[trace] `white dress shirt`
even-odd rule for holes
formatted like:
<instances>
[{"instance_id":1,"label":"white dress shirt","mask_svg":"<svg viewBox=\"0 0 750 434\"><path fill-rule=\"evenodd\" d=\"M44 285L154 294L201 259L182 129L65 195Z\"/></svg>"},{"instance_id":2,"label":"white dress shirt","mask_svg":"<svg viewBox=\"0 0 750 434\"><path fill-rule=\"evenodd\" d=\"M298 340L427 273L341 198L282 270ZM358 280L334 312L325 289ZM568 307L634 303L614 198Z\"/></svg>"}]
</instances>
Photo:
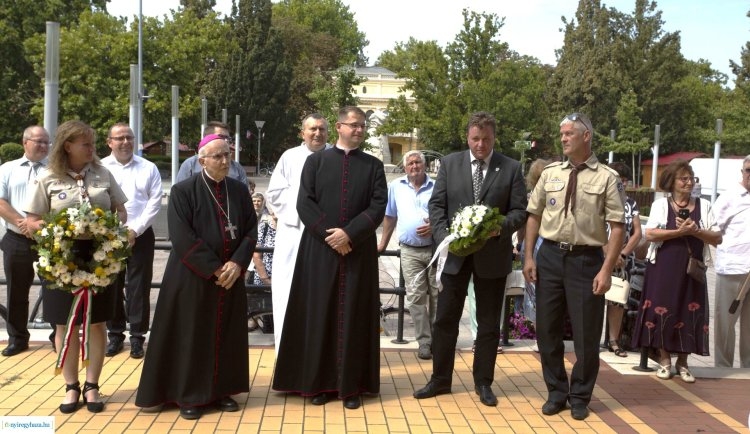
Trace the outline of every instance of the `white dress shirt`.
<instances>
[{"instance_id":1,"label":"white dress shirt","mask_svg":"<svg viewBox=\"0 0 750 434\"><path fill-rule=\"evenodd\" d=\"M126 226L131 229L139 236L152 225L161 207L162 192L161 177L158 169L155 164L135 154L129 163L122 164L114 157L110 155L101 160L103 165L111 172L128 199L124 206L127 212L127 221Z\"/></svg>"}]
</instances>

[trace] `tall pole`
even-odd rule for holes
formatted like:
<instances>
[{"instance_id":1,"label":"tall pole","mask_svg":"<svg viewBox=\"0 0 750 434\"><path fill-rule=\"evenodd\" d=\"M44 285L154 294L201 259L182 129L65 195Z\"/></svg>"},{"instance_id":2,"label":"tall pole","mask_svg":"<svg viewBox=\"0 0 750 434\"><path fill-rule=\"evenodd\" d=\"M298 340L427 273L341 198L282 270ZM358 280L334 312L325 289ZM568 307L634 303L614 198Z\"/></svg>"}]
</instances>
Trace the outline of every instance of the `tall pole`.
<instances>
[{"instance_id":1,"label":"tall pole","mask_svg":"<svg viewBox=\"0 0 750 434\"><path fill-rule=\"evenodd\" d=\"M609 151L608 162L610 164L612 164L614 160L614 153L613 151ZM615 139L615 130L613 129L611 130L610 131L610 138L614 143Z\"/></svg>"},{"instance_id":2,"label":"tall pole","mask_svg":"<svg viewBox=\"0 0 750 434\"><path fill-rule=\"evenodd\" d=\"M238 164L240 161L240 115L236 115L235 118L235 159Z\"/></svg>"},{"instance_id":3,"label":"tall pole","mask_svg":"<svg viewBox=\"0 0 750 434\"><path fill-rule=\"evenodd\" d=\"M50 138L54 139L58 122L59 73L60 31L60 27L58 22L48 22L46 24L46 47L45 70L44 124L44 126Z\"/></svg>"},{"instance_id":4,"label":"tall pole","mask_svg":"<svg viewBox=\"0 0 750 434\"><path fill-rule=\"evenodd\" d=\"M173 85L172 88L172 105L171 109L172 115L172 139L171 148L172 146L171 162L172 180L176 180L179 166L179 86Z\"/></svg>"},{"instance_id":5,"label":"tall pole","mask_svg":"<svg viewBox=\"0 0 750 434\"><path fill-rule=\"evenodd\" d=\"M655 125L654 142L653 154L652 169L651 189L656 189L657 175L658 167L659 147L660 125Z\"/></svg>"},{"instance_id":6,"label":"tall pole","mask_svg":"<svg viewBox=\"0 0 750 434\"><path fill-rule=\"evenodd\" d=\"M142 132L143 90L142 76L143 72L142 49L142 0L139 0L138 40L138 65L137 84L138 88L137 111L137 130L134 130L135 137L136 151L139 156L142 155L143 144L142 143Z\"/></svg>"},{"instance_id":7,"label":"tall pole","mask_svg":"<svg viewBox=\"0 0 750 434\"><path fill-rule=\"evenodd\" d=\"M138 64L130 64L130 85L129 108L129 125L134 134L140 130L138 123L138 103L139 99L138 84Z\"/></svg>"},{"instance_id":8,"label":"tall pole","mask_svg":"<svg viewBox=\"0 0 750 434\"><path fill-rule=\"evenodd\" d=\"M222 123L227 124L228 118L228 112L226 108L225 108L223 109L222 110Z\"/></svg>"},{"instance_id":9,"label":"tall pole","mask_svg":"<svg viewBox=\"0 0 750 434\"><path fill-rule=\"evenodd\" d=\"M722 133L723 127L723 123L722 119L716 119L716 127L717 139L715 143L714 156L714 175L713 186L711 196L711 203L713 204L715 201L717 196L719 167L720 157L721 144L720 137Z\"/></svg>"},{"instance_id":10,"label":"tall pole","mask_svg":"<svg viewBox=\"0 0 750 434\"><path fill-rule=\"evenodd\" d=\"M208 121L207 120L207 115L208 109L207 100L204 96L201 100L201 124L200 137L203 137L205 128Z\"/></svg>"},{"instance_id":11,"label":"tall pole","mask_svg":"<svg viewBox=\"0 0 750 434\"><path fill-rule=\"evenodd\" d=\"M260 175L261 155L260 151L261 147L261 141L262 129L265 123L265 121L260 120L256 120L255 123L258 129L258 134L257 157L257 168L256 175Z\"/></svg>"}]
</instances>

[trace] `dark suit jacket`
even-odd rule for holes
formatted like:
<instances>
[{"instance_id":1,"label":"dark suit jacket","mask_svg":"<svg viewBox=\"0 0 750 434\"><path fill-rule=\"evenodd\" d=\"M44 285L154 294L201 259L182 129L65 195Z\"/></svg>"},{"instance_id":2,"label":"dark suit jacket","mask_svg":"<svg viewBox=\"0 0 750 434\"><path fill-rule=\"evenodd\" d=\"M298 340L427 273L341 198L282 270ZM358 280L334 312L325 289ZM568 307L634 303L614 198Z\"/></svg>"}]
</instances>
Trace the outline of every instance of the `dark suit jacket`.
<instances>
[{"instance_id":1,"label":"dark suit jacket","mask_svg":"<svg viewBox=\"0 0 750 434\"><path fill-rule=\"evenodd\" d=\"M482 249L470 256L460 257L449 253L443 272L449 274L457 274L461 268L464 260L473 260L474 271L481 278L502 278L511 272L512 262L512 248L511 237L526 221L527 194L519 162L494 151L480 193L480 203L498 209L506 218L502 226L501 234L488 240ZM432 195L429 204L429 214L433 235L437 245L449 234L451 220L458 210L474 203L472 183L472 169L470 161L470 150L449 154L442 159Z\"/></svg>"}]
</instances>

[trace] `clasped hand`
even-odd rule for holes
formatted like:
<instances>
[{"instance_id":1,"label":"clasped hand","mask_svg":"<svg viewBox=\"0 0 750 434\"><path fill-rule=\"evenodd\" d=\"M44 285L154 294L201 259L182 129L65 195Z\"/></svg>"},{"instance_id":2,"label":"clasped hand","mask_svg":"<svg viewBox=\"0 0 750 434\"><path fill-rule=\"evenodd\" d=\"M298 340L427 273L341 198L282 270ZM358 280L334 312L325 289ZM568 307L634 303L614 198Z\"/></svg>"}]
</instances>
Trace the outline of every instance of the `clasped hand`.
<instances>
[{"instance_id":1,"label":"clasped hand","mask_svg":"<svg viewBox=\"0 0 750 434\"><path fill-rule=\"evenodd\" d=\"M675 217L675 222L677 227L681 234L686 235L692 235L697 234L700 230L700 226L693 220L689 217L686 219L682 219L679 217Z\"/></svg>"},{"instance_id":2,"label":"clasped hand","mask_svg":"<svg viewBox=\"0 0 750 434\"><path fill-rule=\"evenodd\" d=\"M340 228L333 228L326 231L330 235L325 238L326 243L338 253L343 256L351 252L350 239L344 230Z\"/></svg>"},{"instance_id":3,"label":"clasped hand","mask_svg":"<svg viewBox=\"0 0 750 434\"><path fill-rule=\"evenodd\" d=\"M228 289L232 287L237 279L241 275L240 267L236 262L228 261L219 269L214 273L217 278L216 284L226 289Z\"/></svg>"}]
</instances>

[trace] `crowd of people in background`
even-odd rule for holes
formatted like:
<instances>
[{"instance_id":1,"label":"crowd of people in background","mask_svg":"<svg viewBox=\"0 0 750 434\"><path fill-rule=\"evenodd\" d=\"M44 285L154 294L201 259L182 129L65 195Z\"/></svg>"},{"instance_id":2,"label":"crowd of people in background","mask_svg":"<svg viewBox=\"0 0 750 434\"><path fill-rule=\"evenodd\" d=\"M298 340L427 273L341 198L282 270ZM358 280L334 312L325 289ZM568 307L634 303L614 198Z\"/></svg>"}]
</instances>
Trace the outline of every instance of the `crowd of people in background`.
<instances>
[{"instance_id":1,"label":"crowd of people in background","mask_svg":"<svg viewBox=\"0 0 750 434\"><path fill-rule=\"evenodd\" d=\"M750 271L750 155L744 158L738 184L713 203L692 194L696 180L687 160L673 161L660 174L658 188L665 194L651 203L648 217L625 192L632 170L623 163L602 164L591 149L595 129L586 114L572 113L558 123L564 161L534 160L524 177L521 163L495 150L496 119L488 112L471 113L466 126L467 149L442 157L435 179L426 172L428 164L422 151L406 151L402 161L405 174L387 184L382 162L361 149L367 124L365 112L351 105L340 110L335 123L337 143L328 144L329 122L318 113L305 116L300 127L301 144L282 154L264 196L232 157L228 125L209 122L195 154L183 163L170 191L167 215L171 248L153 319L149 315L155 239L153 226L162 202L161 178L155 165L134 154L134 133L126 123L114 123L105 138L112 154L101 160L95 155L95 130L79 120L62 123L52 143L43 127L31 126L23 132L24 157L0 165L0 215L7 230L1 242L8 295L8 344L1 355L9 358L28 349L29 288L34 277L34 234L42 227L44 214L90 203L113 212L127 229L127 242L132 251L116 281L94 296L82 323L73 293L49 288L59 282L42 281L45 320L53 326L53 349L61 351L65 396L58 409L63 413L77 412L81 400L90 413L104 410L98 384L105 358L120 354L128 331L131 358L144 360L135 404L147 411L162 411L164 404L176 404L183 419L199 419L209 405L231 413L241 407L231 396L250 390L247 333L259 327L246 313L246 285L271 286L273 327L276 352L272 389L309 398L315 406L339 398L347 410L361 407L362 395L380 393L378 256L396 236L419 360L432 360L432 376L412 394L418 400L451 393L458 328L467 295L475 297L476 330L472 371L476 395L483 405L499 404L492 387L500 344L505 286L515 258L520 256L527 300L523 304L533 324L547 397L540 411L549 417L570 407L572 419L586 420L600 365L599 342L606 326L607 349L619 357L628 357L627 347L643 349L658 365L656 377L665 381L676 375L688 384L697 381L687 362L689 355L710 355L709 319L714 323L713 349L716 367L733 367L736 323L740 322L739 366L750 369L750 304L740 293ZM436 247L449 235L452 218L471 203L497 208L506 218L477 251L464 257L448 252L438 270L431 264ZM614 274L627 280L639 261L646 267L632 330L623 330L627 304L604 300ZM565 323L571 326L576 358L569 376L564 363ZM91 259L95 249L92 239L75 239L76 254ZM716 272L715 300L709 300L705 268L713 264ZM88 362L81 388L77 355L84 351ZM85 347L76 337L83 326L89 336ZM635 254L644 243L650 247L643 258Z\"/></svg>"}]
</instances>

